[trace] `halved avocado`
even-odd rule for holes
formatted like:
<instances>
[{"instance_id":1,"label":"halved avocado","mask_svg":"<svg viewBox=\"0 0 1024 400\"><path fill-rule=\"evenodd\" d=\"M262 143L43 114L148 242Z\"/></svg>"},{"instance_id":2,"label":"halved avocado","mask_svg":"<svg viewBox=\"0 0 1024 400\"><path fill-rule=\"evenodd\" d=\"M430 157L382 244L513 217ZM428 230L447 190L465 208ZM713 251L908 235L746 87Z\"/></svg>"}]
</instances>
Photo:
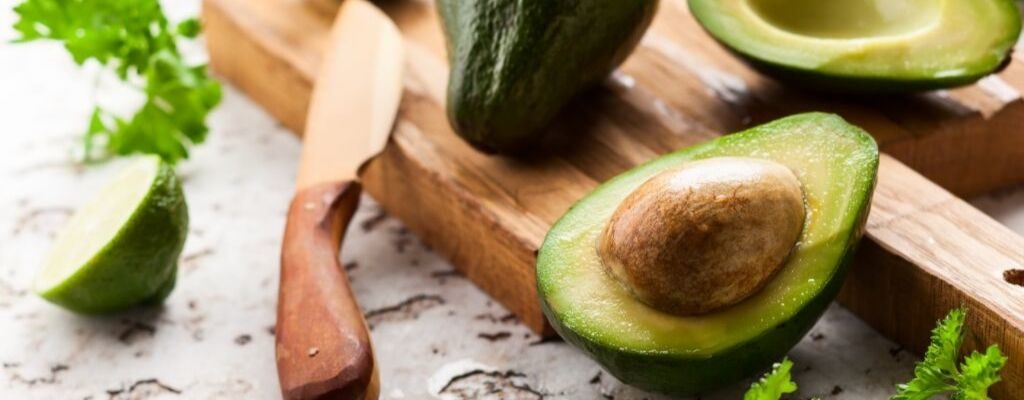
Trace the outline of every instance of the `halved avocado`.
<instances>
[{"instance_id":1,"label":"halved avocado","mask_svg":"<svg viewBox=\"0 0 1024 400\"><path fill-rule=\"evenodd\" d=\"M696 18L713 37L766 73L810 89L861 93L914 91L949 87L971 83L997 70L1006 63L1021 30L1021 19L1015 1L1009 0L689 0L689 7Z\"/></svg>"},{"instance_id":2,"label":"halved avocado","mask_svg":"<svg viewBox=\"0 0 1024 400\"><path fill-rule=\"evenodd\" d=\"M550 230L538 254L537 279L539 292L545 314L557 332L567 341L582 349L618 379L644 389L678 395L688 395L718 388L763 370L782 357L807 333L837 294L855 246L862 234L877 174L878 154L876 143L867 133L832 114L808 113L784 118L655 159L611 179L574 205ZM751 157L777 162L793 171L802 186L807 214L799 241L777 274L757 293L734 306L698 316L679 316L661 312L637 300L604 269L596 247L599 237L618 206L635 189L658 174L694 161L716 157Z\"/></svg>"},{"instance_id":3,"label":"halved avocado","mask_svg":"<svg viewBox=\"0 0 1024 400\"><path fill-rule=\"evenodd\" d=\"M541 0L437 0L436 5L445 35L451 67L447 95L447 110L450 123L459 136L476 148L487 153L520 154L528 152L541 136L545 129L574 95L603 79L629 56L652 21L658 4L658 0L589 0L563 1Z\"/></svg>"}]
</instances>

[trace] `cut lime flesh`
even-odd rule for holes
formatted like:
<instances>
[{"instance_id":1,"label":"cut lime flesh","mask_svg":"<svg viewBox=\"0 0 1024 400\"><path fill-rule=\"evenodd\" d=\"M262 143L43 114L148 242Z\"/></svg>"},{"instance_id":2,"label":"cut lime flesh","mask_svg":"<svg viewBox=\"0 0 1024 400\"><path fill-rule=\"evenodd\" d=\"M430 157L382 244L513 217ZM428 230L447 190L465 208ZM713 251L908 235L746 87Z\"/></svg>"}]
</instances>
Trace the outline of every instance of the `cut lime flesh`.
<instances>
[{"instance_id":1,"label":"cut lime flesh","mask_svg":"<svg viewBox=\"0 0 1024 400\"><path fill-rule=\"evenodd\" d=\"M149 159L144 159L131 165L102 191L97 197L78 210L58 237L51 252L50 257L36 282L36 288L43 291L61 283L75 273L109 242L128 221L148 193L153 181L159 170L159 164Z\"/></svg>"}]
</instances>

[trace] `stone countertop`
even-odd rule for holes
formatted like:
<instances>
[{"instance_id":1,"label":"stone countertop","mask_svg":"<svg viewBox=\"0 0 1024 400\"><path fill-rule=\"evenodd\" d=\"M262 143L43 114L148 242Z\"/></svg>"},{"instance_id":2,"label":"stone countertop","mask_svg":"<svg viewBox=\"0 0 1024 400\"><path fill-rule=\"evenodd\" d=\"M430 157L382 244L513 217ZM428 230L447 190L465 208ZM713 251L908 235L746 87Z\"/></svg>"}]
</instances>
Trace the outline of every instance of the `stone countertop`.
<instances>
[{"instance_id":1,"label":"stone countertop","mask_svg":"<svg viewBox=\"0 0 1024 400\"><path fill-rule=\"evenodd\" d=\"M31 293L30 282L55 234L76 207L90 197L122 163L118 161L83 168L71 161L95 97L115 106L131 103L130 94L96 89L107 85L94 68L77 69L59 46L50 44L10 45L13 0L0 0L0 109L4 110L0 126L5 141L0 153L0 331L0 399L272 399L278 396L273 350L278 259L285 214L292 191L299 144L292 135L238 91L226 85L224 102L212 117L210 139L179 167L189 202L192 225L181 263L177 288L163 307L140 309L105 317L80 317L50 305ZM382 399L530 399L659 398L622 385L579 352L561 341L539 339L367 198L354 221L341 256L370 324L382 375ZM835 305L791 353L800 390L794 398L885 399L895 384L909 378L916 358ZM1020 232L1024 232L1024 190L975 201L977 205ZM171 17L196 14L198 0L167 3ZM703 398L739 399L749 382Z\"/></svg>"}]
</instances>

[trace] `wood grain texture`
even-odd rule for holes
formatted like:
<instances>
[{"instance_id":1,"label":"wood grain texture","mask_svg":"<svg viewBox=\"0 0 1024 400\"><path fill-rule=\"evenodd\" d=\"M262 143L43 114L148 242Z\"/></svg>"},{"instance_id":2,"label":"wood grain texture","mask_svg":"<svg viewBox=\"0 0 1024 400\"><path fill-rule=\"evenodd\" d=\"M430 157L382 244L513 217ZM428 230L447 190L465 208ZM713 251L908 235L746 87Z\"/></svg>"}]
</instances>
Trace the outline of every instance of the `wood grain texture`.
<instances>
[{"instance_id":1,"label":"wood grain texture","mask_svg":"<svg viewBox=\"0 0 1024 400\"><path fill-rule=\"evenodd\" d=\"M276 359L283 398L291 400L320 399L360 400L377 398L379 391L378 375L367 326L337 256L344 233L359 203L361 188L357 182L339 182L316 185L305 188L296 194L289 210L282 251L276 331Z\"/></svg>"},{"instance_id":2,"label":"wood grain texture","mask_svg":"<svg viewBox=\"0 0 1024 400\"><path fill-rule=\"evenodd\" d=\"M605 180L655 156L783 115L808 110L833 111L873 133L883 149L894 157L884 159L865 243L841 299L878 329L916 351L921 351L936 318L961 302L974 306L970 324L979 343L998 342L1012 359L1024 360L1024 312L1020 307L1024 289L1001 281L1002 270L1024 266L1024 241L919 174L963 196L1024 182L1024 131L1013 126L1024 117L1019 88L1024 88L1022 63L1015 61L1003 73L972 87L928 94L843 101L787 90L751 71L712 42L690 18L683 1L665 1L653 27L633 57L602 86L580 95L551 127L551 135L537 146L537 159L521 161L485 156L472 150L450 131L443 108L446 73L443 41L429 1L381 2L408 38L408 72L400 116L386 151L368 166L362 178L369 193L413 231L535 330L549 332L535 295L534 255L550 225L574 202ZM214 69L243 89L292 129L301 132L310 76L317 69L317 47L327 30L329 15L292 1L205 0L204 16ZM996 395L1002 399L1024 391L1024 363L1010 364Z\"/></svg>"},{"instance_id":3,"label":"wood grain texture","mask_svg":"<svg viewBox=\"0 0 1024 400\"><path fill-rule=\"evenodd\" d=\"M882 156L879 172L879 181L867 226L867 237L856 254L855 263L839 297L844 305L882 333L921 355L929 343L928 331L952 308L965 305L971 309L968 322L970 332L965 341L967 350L983 349L990 344L997 343L1010 358L1002 374L1003 380L994 393L994 398L1019 399L1024 390L1024 287L1012 285L1002 277L1005 271L1024 265L1024 239L950 193L937 187L891 157Z\"/></svg>"}]
</instances>

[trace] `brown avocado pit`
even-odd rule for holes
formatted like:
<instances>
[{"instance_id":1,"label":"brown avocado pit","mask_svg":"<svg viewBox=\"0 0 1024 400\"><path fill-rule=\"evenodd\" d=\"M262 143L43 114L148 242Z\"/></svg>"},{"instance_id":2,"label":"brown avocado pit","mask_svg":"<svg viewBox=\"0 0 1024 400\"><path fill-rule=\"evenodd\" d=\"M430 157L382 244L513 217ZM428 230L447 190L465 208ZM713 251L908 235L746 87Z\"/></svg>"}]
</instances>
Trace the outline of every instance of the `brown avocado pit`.
<instances>
[{"instance_id":1,"label":"brown avocado pit","mask_svg":"<svg viewBox=\"0 0 1024 400\"><path fill-rule=\"evenodd\" d=\"M789 168L769 160L741 157L718 157L687 163L681 167L660 173L641 185L618 206L598 240L598 252L605 270L637 299L651 307L670 314L686 316L704 314L736 304L756 293L781 267L794 247L803 229L806 212L800 182Z\"/></svg>"}]
</instances>

